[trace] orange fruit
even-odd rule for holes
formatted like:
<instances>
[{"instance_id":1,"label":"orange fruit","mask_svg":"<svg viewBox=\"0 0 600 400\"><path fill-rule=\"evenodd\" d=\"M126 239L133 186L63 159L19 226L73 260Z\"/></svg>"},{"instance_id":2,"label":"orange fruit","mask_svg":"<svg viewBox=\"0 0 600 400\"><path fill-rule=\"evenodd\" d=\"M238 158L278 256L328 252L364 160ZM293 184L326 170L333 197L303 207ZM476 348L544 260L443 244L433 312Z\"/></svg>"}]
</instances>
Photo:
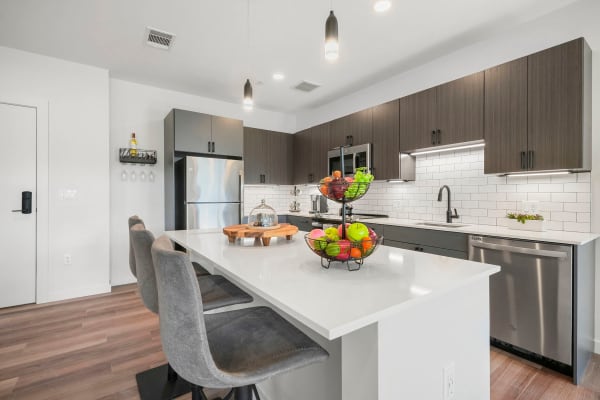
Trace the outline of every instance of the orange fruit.
<instances>
[{"instance_id":1,"label":"orange fruit","mask_svg":"<svg viewBox=\"0 0 600 400\"><path fill-rule=\"evenodd\" d=\"M342 174L341 171L337 170L334 170L332 174L333 178L341 178Z\"/></svg>"},{"instance_id":2,"label":"orange fruit","mask_svg":"<svg viewBox=\"0 0 600 400\"><path fill-rule=\"evenodd\" d=\"M362 248L364 252L368 251L373 246L372 241L370 237L364 237L362 240Z\"/></svg>"},{"instance_id":3,"label":"orange fruit","mask_svg":"<svg viewBox=\"0 0 600 400\"><path fill-rule=\"evenodd\" d=\"M323 183L320 187L320 191L323 195L327 196L328 194L328 185L324 184Z\"/></svg>"},{"instance_id":4,"label":"orange fruit","mask_svg":"<svg viewBox=\"0 0 600 400\"><path fill-rule=\"evenodd\" d=\"M323 183L327 183L332 181L333 179L332 177L328 176L322 179Z\"/></svg>"},{"instance_id":5,"label":"orange fruit","mask_svg":"<svg viewBox=\"0 0 600 400\"><path fill-rule=\"evenodd\" d=\"M362 257L362 253L360 249L358 248L353 247L350 251L350 257L355 259L360 258Z\"/></svg>"}]
</instances>

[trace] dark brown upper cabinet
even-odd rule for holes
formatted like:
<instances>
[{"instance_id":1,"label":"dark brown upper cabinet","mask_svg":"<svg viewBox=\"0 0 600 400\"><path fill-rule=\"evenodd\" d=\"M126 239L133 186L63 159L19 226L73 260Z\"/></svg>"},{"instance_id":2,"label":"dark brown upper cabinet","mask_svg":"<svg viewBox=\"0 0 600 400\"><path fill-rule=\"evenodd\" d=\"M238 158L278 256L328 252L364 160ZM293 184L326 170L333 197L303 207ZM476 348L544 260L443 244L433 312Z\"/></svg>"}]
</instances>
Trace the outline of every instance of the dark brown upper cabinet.
<instances>
[{"instance_id":1,"label":"dark brown upper cabinet","mask_svg":"<svg viewBox=\"0 0 600 400\"><path fill-rule=\"evenodd\" d=\"M298 184L315 183L328 174L327 169L327 153L329 146L329 123L325 123L320 125L303 130L293 135L294 145L294 174L293 183Z\"/></svg>"},{"instance_id":2,"label":"dark brown upper cabinet","mask_svg":"<svg viewBox=\"0 0 600 400\"><path fill-rule=\"evenodd\" d=\"M244 127L244 180L246 184L291 184L293 181L293 135L260 129Z\"/></svg>"},{"instance_id":3,"label":"dark brown upper cabinet","mask_svg":"<svg viewBox=\"0 0 600 400\"><path fill-rule=\"evenodd\" d=\"M583 37L528 56L528 170L574 169L589 170L591 166L591 51Z\"/></svg>"},{"instance_id":4,"label":"dark brown upper cabinet","mask_svg":"<svg viewBox=\"0 0 600 400\"><path fill-rule=\"evenodd\" d=\"M372 109L369 108L337 119L330 122L329 144L328 145L329 149L337 147L341 145L352 143L352 145L357 145L371 143L372 139Z\"/></svg>"},{"instance_id":5,"label":"dark brown upper cabinet","mask_svg":"<svg viewBox=\"0 0 600 400\"><path fill-rule=\"evenodd\" d=\"M437 88L436 87L401 98L400 101L400 141L399 145L401 151L407 151L434 146L436 142L434 138L436 122L436 108Z\"/></svg>"},{"instance_id":6,"label":"dark brown upper cabinet","mask_svg":"<svg viewBox=\"0 0 600 400\"><path fill-rule=\"evenodd\" d=\"M485 154L484 173L507 173L525 171L569 170L589 170L591 166L591 135L590 90L591 52L585 40L582 38L485 70Z\"/></svg>"},{"instance_id":7,"label":"dark brown upper cabinet","mask_svg":"<svg viewBox=\"0 0 600 400\"><path fill-rule=\"evenodd\" d=\"M372 114L373 138L372 140L373 174L377 180L398 179L400 170L399 161L399 99L376 106L372 108Z\"/></svg>"},{"instance_id":8,"label":"dark brown upper cabinet","mask_svg":"<svg viewBox=\"0 0 600 400\"><path fill-rule=\"evenodd\" d=\"M400 151L407 152L419 149L479 140L483 139L484 73L479 72L400 99Z\"/></svg>"},{"instance_id":9,"label":"dark brown upper cabinet","mask_svg":"<svg viewBox=\"0 0 600 400\"><path fill-rule=\"evenodd\" d=\"M527 56L519 59L485 70L485 117L484 132L486 145L484 152L484 170L485 174L512 172L526 169L527 131Z\"/></svg>"}]
</instances>

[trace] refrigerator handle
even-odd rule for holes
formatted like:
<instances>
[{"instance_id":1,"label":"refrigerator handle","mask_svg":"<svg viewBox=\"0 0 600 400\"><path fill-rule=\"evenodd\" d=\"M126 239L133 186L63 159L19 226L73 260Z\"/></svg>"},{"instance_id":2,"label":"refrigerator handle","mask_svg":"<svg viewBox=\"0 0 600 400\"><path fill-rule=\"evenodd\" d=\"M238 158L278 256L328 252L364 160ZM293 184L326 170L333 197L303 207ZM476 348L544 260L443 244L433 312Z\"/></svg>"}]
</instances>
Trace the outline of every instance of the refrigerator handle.
<instances>
[{"instance_id":1,"label":"refrigerator handle","mask_svg":"<svg viewBox=\"0 0 600 400\"><path fill-rule=\"evenodd\" d=\"M241 224L242 222L244 210L244 181L243 170L240 170L239 175L239 197L240 201L239 206L239 223Z\"/></svg>"}]
</instances>

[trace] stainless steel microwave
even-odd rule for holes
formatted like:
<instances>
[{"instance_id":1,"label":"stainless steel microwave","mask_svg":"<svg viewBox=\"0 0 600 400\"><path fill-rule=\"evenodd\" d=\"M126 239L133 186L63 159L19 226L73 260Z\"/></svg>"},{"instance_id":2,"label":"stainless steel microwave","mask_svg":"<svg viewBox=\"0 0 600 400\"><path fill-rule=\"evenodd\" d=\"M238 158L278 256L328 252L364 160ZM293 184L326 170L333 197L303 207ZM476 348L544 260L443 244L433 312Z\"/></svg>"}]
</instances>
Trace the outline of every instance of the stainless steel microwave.
<instances>
[{"instance_id":1,"label":"stainless steel microwave","mask_svg":"<svg viewBox=\"0 0 600 400\"><path fill-rule=\"evenodd\" d=\"M365 167L370 171L372 167L371 162L371 146L370 143L359 145L344 148L344 176L353 176L356 169L360 167ZM330 175L333 171L342 169L339 149L334 149L327 152L328 160L328 171Z\"/></svg>"}]
</instances>

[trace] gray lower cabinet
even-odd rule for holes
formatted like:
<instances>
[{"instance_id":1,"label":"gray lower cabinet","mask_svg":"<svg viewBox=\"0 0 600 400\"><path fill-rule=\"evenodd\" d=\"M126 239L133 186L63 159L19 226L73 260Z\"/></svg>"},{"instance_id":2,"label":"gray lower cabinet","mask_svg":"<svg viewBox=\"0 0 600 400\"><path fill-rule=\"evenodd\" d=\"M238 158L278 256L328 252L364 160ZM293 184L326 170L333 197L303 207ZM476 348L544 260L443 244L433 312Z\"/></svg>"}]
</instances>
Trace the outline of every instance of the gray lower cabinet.
<instances>
[{"instance_id":1,"label":"gray lower cabinet","mask_svg":"<svg viewBox=\"0 0 600 400\"><path fill-rule=\"evenodd\" d=\"M383 245L399 248L462 259L468 259L468 236L462 233L415 228L402 227L396 226L386 225L383 227L384 241Z\"/></svg>"},{"instance_id":2,"label":"gray lower cabinet","mask_svg":"<svg viewBox=\"0 0 600 400\"><path fill-rule=\"evenodd\" d=\"M299 230L309 232L313 229L312 224L312 220L310 217L298 216L288 215L287 218L287 222L298 227Z\"/></svg>"}]
</instances>

